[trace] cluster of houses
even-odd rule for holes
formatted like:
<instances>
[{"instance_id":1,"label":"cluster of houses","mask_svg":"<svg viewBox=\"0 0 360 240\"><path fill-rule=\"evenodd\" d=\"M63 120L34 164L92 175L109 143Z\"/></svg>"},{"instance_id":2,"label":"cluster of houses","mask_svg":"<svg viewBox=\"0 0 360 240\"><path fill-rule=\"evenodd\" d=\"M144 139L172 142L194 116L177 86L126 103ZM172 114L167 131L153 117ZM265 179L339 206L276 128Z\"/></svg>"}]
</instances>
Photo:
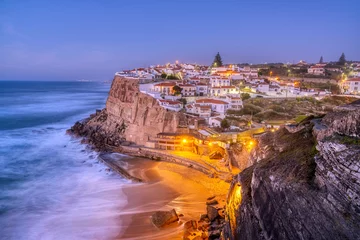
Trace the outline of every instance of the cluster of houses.
<instances>
[{"instance_id":1,"label":"cluster of houses","mask_svg":"<svg viewBox=\"0 0 360 240\"><path fill-rule=\"evenodd\" d=\"M114 75L130 78L135 78L139 80L140 86L140 91L156 98L160 105L169 110L174 111L183 111L190 115L198 116L203 119L211 126L219 126L221 121L225 117L227 110L242 110L243 104L240 95L241 92L247 92L253 96L287 97L325 95L331 93L327 90L313 89L304 89L300 88L300 82L275 78L264 79L258 76L259 69L247 66L243 67L236 65L229 65L218 67L212 67L190 64L179 64L178 62L173 64L159 65L118 72ZM345 93L356 93L360 92L360 77L342 81L341 86ZM322 75L325 71L325 64L316 64L308 68L309 73L317 75ZM354 71L360 70L360 64L352 67L354 67ZM302 61L298 64L308 66L307 62Z\"/></svg>"}]
</instances>

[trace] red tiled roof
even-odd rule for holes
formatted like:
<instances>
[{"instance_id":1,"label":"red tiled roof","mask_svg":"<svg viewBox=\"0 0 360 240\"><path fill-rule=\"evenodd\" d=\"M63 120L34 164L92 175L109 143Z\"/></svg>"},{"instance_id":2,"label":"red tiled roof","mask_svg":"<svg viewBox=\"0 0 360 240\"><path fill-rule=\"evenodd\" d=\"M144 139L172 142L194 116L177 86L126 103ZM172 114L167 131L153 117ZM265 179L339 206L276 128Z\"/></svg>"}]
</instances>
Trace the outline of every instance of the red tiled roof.
<instances>
[{"instance_id":1,"label":"red tiled roof","mask_svg":"<svg viewBox=\"0 0 360 240\"><path fill-rule=\"evenodd\" d=\"M360 80L360 78L352 78L347 80L349 82L359 82Z\"/></svg>"}]
</instances>

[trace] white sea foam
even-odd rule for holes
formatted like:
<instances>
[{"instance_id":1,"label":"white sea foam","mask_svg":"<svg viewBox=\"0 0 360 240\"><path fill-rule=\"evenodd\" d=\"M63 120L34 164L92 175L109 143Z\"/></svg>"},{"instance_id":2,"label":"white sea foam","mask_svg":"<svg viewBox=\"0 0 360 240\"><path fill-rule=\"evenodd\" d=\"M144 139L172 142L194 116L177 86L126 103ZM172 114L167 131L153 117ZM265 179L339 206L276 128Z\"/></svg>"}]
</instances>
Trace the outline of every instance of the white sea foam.
<instances>
[{"instance_id":1,"label":"white sea foam","mask_svg":"<svg viewBox=\"0 0 360 240\"><path fill-rule=\"evenodd\" d=\"M15 108L22 111L22 114L32 116L35 112L38 114L45 113L44 117L53 112L65 112L69 110L79 111L75 114L71 113L65 114L61 121L46 120L46 124L40 125L35 123L30 127L0 131L0 188L0 223L1 229L0 239L44 239L48 240L57 239L111 239L118 235L120 231L119 210L128 202L122 191L122 187L132 183L123 179L116 174L106 171L107 167L97 160L97 153L89 150L77 140L65 134L66 129L70 127L74 122L88 116L87 108L95 109L102 106L98 103L105 101L105 96L98 93L73 95L66 94L44 95L39 101L29 105L25 102L19 102ZM1 114L6 112L13 116L12 110L0 109ZM54 104L57 97L59 102Z\"/></svg>"}]
</instances>

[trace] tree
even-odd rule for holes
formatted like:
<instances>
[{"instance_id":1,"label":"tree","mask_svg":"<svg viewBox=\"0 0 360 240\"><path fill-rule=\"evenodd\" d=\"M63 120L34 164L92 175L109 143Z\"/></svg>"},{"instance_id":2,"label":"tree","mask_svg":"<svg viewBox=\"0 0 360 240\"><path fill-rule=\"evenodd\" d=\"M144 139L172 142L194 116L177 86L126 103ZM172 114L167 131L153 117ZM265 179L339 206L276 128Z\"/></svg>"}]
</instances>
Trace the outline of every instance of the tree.
<instances>
[{"instance_id":1,"label":"tree","mask_svg":"<svg viewBox=\"0 0 360 240\"><path fill-rule=\"evenodd\" d=\"M324 63L323 62L323 57L322 55L319 61L320 64Z\"/></svg>"},{"instance_id":2,"label":"tree","mask_svg":"<svg viewBox=\"0 0 360 240\"><path fill-rule=\"evenodd\" d=\"M167 78L167 74L166 73L162 73L161 76L162 79L166 79Z\"/></svg>"},{"instance_id":3,"label":"tree","mask_svg":"<svg viewBox=\"0 0 360 240\"><path fill-rule=\"evenodd\" d=\"M218 52L215 57L212 65L214 67L219 67L223 66L222 58L221 57L219 53L220 52Z\"/></svg>"},{"instance_id":4,"label":"tree","mask_svg":"<svg viewBox=\"0 0 360 240\"><path fill-rule=\"evenodd\" d=\"M168 75L167 75L166 79L174 80L178 80L178 77L176 75L172 74Z\"/></svg>"},{"instance_id":5,"label":"tree","mask_svg":"<svg viewBox=\"0 0 360 240\"><path fill-rule=\"evenodd\" d=\"M248 93L241 93L241 96L242 100L246 100L251 98L251 95Z\"/></svg>"},{"instance_id":6,"label":"tree","mask_svg":"<svg viewBox=\"0 0 360 240\"><path fill-rule=\"evenodd\" d=\"M226 129L230 127L230 126L229 122L225 119L224 118L221 122L221 128Z\"/></svg>"},{"instance_id":7,"label":"tree","mask_svg":"<svg viewBox=\"0 0 360 240\"><path fill-rule=\"evenodd\" d=\"M176 85L171 89L174 91L174 95L180 95L182 90L184 90L182 88Z\"/></svg>"},{"instance_id":8,"label":"tree","mask_svg":"<svg viewBox=\"0 0 360 240\"><path fill-rule=\"evenodd\" d=\"M178 100L181 102L182 102L184 107L186 107L184 106L188 103L187 102L186 98L182 98Z\"/></svg>"},{"instance_id":9,"label":"tree","mask_svg":"<svg viewBox=\"0 0 360 240\"><path fill-rule=\"evenodd\" d=\"M345 55L343 52L339 59L338 64L343 66L344 64L345 66L346 60Z\"/></svg>"}]
</instances>

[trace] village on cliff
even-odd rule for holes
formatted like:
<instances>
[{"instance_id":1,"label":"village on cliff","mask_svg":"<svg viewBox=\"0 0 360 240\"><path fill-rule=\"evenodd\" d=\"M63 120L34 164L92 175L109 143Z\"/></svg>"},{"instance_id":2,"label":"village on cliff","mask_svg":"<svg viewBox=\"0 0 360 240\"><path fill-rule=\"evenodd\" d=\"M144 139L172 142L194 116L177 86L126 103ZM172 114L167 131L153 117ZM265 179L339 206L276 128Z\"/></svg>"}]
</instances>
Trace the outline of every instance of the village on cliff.
<instances>
[{"instance_id":1,"label":"village on cliff","mask_svg":"<svg viewBox=\"0 0 360 240\"><path fill-rule=\"evenodd\" d=\"M296 64L243 65L237 64L223 65L219 53L211 66L177 63L119 72L115 74L105 108L97 111L88 118L75 124L68 132L75 135L86 137L82 142L91 144L96 151L101 151L100 160L116 172L132 181L143 182L141 178L133 176L124 169L122 161L115 161L108 152L115 152L183 166L206 175L208 179L204 180L216 194L206 199L206 214L201 214L200 220L189 220L184 225L183 239L226 239L238 239L240 235L247 239L262 239L265 234L290 237L276 239L311 239L358 239L359 145L360 96L358 92L360 63L348 62L326 63L308 64L302 60ZM159 228L179 220L178 213L174 210L155 212L151 218L153 224ZM311 227L299 232L297 219L302 219L301 228ZM273 224L280 219L287 224ZM284 209L287 211L274 211L274 209ZM224 186L230 183L229 191ZM321 226L320 231L312 226ZM196 175L196 181L202 178Z\"/></svg>"},{"instance_id":2,"label":"village on cliff","mask_svg":"<svg viewBox=\"0 0 360 240\"><path fill-rule=\"evenodd\" d=\"M205 66L175 62L166 64L116 72L115 76L139 81L139 91L154 98L166 111L180 112L193 121L187 126L187 130L178 133L160 132L157 137L146 142L146 148L176 151L201 152L193 150L195 145L208 146L209 150L201 153L212 159L222 159L226 154L223 150L229 148L230 144L241 142L250 148L256 143L256 138L269 131L273 132L284 126L289 129L310 115L318 115L325 114L335 106L344 103L335 99L338 96L348 95L355 98L360 92L360 63L352 62L345 62L344 53L340 58L339 62L324 63L322 57L317 64L309 64L304 61L294 64L260 64L256 65L244 64L223 64L220 54L218 52L211 66Z\"/></svg>"}]
</instances>

